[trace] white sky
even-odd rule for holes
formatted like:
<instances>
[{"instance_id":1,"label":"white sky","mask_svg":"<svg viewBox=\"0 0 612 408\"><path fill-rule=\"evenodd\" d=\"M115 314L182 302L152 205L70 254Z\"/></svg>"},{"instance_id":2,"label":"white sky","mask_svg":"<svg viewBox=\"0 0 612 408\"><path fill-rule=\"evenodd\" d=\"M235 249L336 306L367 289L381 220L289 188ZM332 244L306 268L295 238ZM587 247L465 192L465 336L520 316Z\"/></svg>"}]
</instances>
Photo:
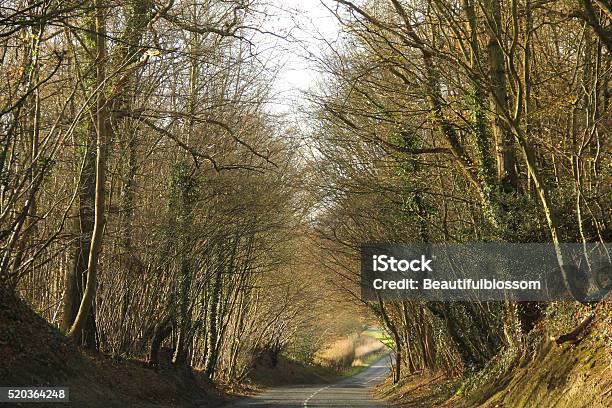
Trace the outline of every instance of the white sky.
<instances>
[{"instance_id":1,"label":"white sky","mask_svg":"<svg viewBox=\"0 0 612 408\"><path fill-rule=\"evenodd\" d=\"M272 88L272 94L276 96L270 107L274 112L283 113L289 113L300 104L300 92L315 86L320 77L314 68L314 63L308 60L309 54L320 56L325 47L324 39L332 43L337 39L339 32L339 26L336 19L324 5L334 9L335 2L328 0L284 0L276 2L279 5L270 5L268 11L273 15L262 29L279 34L289 33L288 40L279 39L271 35L262 35L257 47L262 51L262 57L270 60L270 65L279 69L278 76Z\"/></svg>"}]
</instances>

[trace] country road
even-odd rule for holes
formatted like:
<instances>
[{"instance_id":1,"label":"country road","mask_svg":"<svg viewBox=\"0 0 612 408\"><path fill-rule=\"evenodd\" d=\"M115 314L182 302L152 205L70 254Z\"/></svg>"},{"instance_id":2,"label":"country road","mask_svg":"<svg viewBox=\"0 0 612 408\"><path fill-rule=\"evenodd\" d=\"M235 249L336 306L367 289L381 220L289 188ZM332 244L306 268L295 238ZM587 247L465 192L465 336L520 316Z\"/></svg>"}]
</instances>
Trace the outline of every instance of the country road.
<instances>
[{"instance_id":1,"label":"country road","mask_svg":"<svg viewBox=\"0 0 612 408\"><path fill-rule=\"evenodd\" d=\"M385 356L357 375L345 379L333 384L304 385L288 386L271 389L259 395L237 401L231 408L259 407L292 408L298 407L302 408L345 407L359 407L380 408L386 405L372 399L371 390L375 385L382 381L389 371L388 357Z\"/></svg>"}]
</instances>

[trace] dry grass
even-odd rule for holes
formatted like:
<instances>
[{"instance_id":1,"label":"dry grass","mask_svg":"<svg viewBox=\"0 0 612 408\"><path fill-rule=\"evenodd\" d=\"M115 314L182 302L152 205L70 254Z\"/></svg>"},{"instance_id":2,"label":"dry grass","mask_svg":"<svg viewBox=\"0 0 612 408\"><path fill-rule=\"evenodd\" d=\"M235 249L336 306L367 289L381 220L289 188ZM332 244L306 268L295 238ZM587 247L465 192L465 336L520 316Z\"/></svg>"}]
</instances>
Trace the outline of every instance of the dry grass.
<instances>
[{"instance_id":1,"label":"dry grass","mask_svg":"<svg viewBox=\"0 0 612 408\"><path fill-rule=\"evenodd\" d=\"M367 335L358 335L354 334L333 343L315 356L315 361L320 365L340 371L353 366L363 365L369 357L384 351L386 347L382 342L375 338Z\"/></svg>"}]
</instances>

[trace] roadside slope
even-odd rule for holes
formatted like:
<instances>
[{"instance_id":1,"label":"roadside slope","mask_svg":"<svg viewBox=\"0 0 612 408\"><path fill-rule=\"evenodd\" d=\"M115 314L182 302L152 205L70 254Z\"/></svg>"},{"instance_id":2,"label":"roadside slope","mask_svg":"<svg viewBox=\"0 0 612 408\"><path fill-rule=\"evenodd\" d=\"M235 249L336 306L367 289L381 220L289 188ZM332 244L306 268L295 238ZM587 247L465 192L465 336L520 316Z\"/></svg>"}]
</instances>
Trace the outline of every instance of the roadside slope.
<instances>
[{"instance_id":1,"label":"roadside slope","mask_svg":"<svg viewBox=\"0 0 612 408\"><path fill-rule=\"evenodd\" d=\"M601 304L597 308L597 315L591 324L569 341L556 341L560 333L552 331L550 326L541 325L532 331L521 350L503 350L481 370L468 378L452 379L438 373L418 373L404 378L399 385L394 386L388 381L378 389L378 395L394 406L408 408L466 408L477 407L488 408L501 407L524 408L606 408L612 406L612 317L610 311L612 304Z\"/></svg>"},{"instance_id":2,"label":"roadside slope","mask_svg":"<svg viewBox=\"0 0 612 408\"><path fill-rule=\"evenodd\" d=\"M200 378L197 372L192 376L187 376L171 368L153 370L145 367L144 362L112 359L100 353L84 353L68 341L57 329L50 325L26 305L23 301L8 293L0 293L0 386L70 386L71 406L88 407L210 407L217 405L224 398L210 383ZM56 408L62 404L53 404Z\"/></svg>"}]
</instances>

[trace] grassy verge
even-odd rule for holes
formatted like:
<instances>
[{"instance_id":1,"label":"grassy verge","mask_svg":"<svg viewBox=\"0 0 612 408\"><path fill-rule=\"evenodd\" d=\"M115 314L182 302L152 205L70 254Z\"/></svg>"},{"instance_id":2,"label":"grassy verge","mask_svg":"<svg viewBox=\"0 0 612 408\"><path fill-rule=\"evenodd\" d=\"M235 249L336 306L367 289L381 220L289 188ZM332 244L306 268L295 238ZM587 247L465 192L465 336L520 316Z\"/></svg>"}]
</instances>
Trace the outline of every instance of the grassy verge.
<instances>
[{"instance_id":1,"label":"grassy verge","mask_svg":"<svg viewBox=\"0 0 612 408\"><path fill-rule=\"evenodd\" d=\"M387 333L380 329L370 328L362 332L362 335L371 337L378 340L379 341L389 348L391 348L393 344L393 340L389 337Z\"/></svg>"},{"instance_id":2,"label":"grassy verge","mask_svg":"<svg viewBox=\"0 0 612 408\"><path fill-rule=\"evenodd\" d=\"M360 373L371 365L378 360L387 354L387 351L382 351L377 353L372 354L364 360L357 363L340 372L340 377L350 377L356 375Z\"/></svg>"},{"instance_id":3,"label":"grassy verge","mask_svg":"<svg viewBox=\"0 0 612 408\"><path fill-rule=\"evenodd\" d=\"M367 330L359 334L352 335L334 342L318 353L315 359L316 363L323 367L332 369L344 375L353 375L369 365L384 354L388 352L389 348L384 341L386 340L382 332L375 330Z\"/></svg>"}]
</instances>

